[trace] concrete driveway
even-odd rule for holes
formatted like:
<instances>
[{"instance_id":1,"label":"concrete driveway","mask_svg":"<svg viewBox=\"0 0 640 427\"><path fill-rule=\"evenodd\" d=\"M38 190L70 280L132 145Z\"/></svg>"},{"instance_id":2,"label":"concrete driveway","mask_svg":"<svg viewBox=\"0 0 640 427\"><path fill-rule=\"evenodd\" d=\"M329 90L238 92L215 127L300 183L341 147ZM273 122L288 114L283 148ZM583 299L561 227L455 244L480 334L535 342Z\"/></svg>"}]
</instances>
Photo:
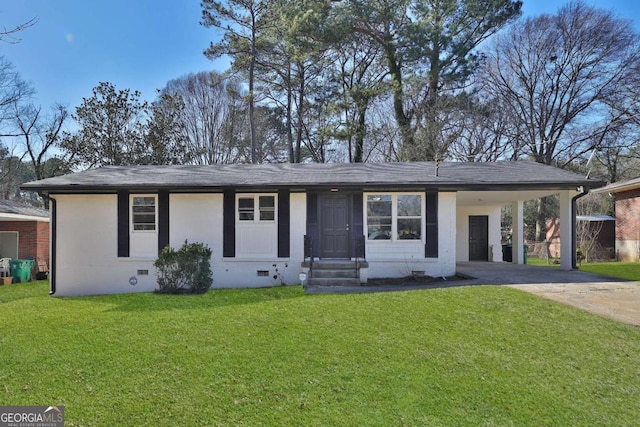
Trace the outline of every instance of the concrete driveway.
<instances>
[{"instance_id":1,"label":"concrete driveway","mask_svg":"<svg viewBox=\"0 0 640 427\"><path fill-rule=\"evenodd\" d=\"M498 284L507 285L549 299L563 303L629 324L640 326L640 282L627 281L580 271L565 271L554 268L504 263L469 262L457 264L457 272L474 278L468 284Z\"/></svg>"}]
</instances>

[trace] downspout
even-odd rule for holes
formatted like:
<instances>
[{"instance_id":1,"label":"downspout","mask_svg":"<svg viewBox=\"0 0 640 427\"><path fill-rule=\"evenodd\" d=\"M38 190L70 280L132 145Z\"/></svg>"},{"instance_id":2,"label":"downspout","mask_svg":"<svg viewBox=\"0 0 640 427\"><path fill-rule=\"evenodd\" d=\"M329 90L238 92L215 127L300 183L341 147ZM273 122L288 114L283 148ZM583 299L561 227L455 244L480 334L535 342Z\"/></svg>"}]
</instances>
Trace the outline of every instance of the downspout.
<instances>
[{"instance_id":1,"label":"downspout","mask_svg":"<svg viewBox=\"0 0 640 427\"><path fill-rule=\"evenodd\" d=\"M585 196L590 192L588 187L581 186L577 188L580 193L573 197L571 201L572 232L572 238L571 247L572 251L571 262L571 266L572 270L577 270L577 241L576 228L577 204L577 200Z\"/></svg>"},{"instance_id":2,"label":"downspout","mask_svg":"<svg viewBox=\"0 0 640 427\"><path fill-rule=\"evenodd\" d=\"M56 257L57 245L57 200L51 197L50 198L49 202L50 216L50 257L49 274L50 288L49 295L52 296L56 293L56 278L55 276L57 268L56 262L57 256Z\"/></svg>"}]
</instances>

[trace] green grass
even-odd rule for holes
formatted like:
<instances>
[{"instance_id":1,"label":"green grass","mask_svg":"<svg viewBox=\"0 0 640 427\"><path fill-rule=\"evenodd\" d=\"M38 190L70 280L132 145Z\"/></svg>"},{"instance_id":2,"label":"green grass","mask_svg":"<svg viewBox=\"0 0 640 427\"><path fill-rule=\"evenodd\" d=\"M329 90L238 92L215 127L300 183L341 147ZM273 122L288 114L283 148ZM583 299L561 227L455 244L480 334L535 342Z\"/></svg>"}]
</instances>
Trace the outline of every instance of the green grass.
<instances>
[{"instance_id":1,"label":"green grass","mask_svg":"<svg viewBox=\"0 0 640 427\"><path fill-rule=\"evenodd\" d=\"M527 261L526 264L528 265L541 266L559 268L560 266L559 262L559 258L550 258L548 262L546 258L541 258L527 257Z\"/></svg>"},{"instance_id":2,"label":"green grass","mask_svg":"<svg viewBox=\"0 0 640 427\"><path fill-rule=\"evenodd\" d=\"M622 324L506 287L488 286L449 288L387 293L339 295L304 295L300 286L253 290L216 290L195 297L141 294L75 298L48 298L46 282L0 287L0 401L4 405L65 405L66 426L151 425L155 426L244 425L366 426L417 425L573 425L635 425L640 417L640 383L638 379L640 328Z\"/></svg>"},{"instance_id":3,"label":"green grass","mask_svg":"<svg viewBox=\"0 0 640 427\"><path fill-rule=\"evenodd\" d=\"M640 263L635 262L603 262L601 263L584 263L579 266L579 270L599 274L630 280L640 281Z\"/></svg>"},{"instance_id":4,"label":"green grass","mask_svg":"<svg viewBox=\"0 0 640 427\"><path fill-rule=\"evenodd\" d=\"M595 263L583 263L578 266L578 269L582 271L629 280L640 281L640 263L636 262L597 262ZM559 263L555 264L553 262L560 259L551 259L551 264L548 264L546 259L542 258L527 258L527 265L544 266L559 268Z\"/></svg>"}]
</instances>

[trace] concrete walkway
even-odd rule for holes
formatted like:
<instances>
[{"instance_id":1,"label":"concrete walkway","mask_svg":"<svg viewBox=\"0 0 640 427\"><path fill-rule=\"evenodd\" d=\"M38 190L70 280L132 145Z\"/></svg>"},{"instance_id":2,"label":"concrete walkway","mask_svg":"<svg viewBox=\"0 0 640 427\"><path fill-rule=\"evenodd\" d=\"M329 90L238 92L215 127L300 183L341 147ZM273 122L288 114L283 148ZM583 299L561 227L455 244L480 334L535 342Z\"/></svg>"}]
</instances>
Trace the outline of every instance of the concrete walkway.
<instances>
[{"instance_id":1,"label":"concrete walkway","mask_svg":"<svg viewBox=\"0 0 640 427\"><path fill-rule=\"evenodd\" d=\"M457 264L457 273L470 279L420 283L415 282L367 286L338 287L316 287L307 289L307 293L348 293L377 292L479 285L505 285L617 320L629 324L640 326L640 282L634 282L598 275L577 270L565 271L557 268L503 263L475 262L463 262Z\"/></svg>"}]
</instances>

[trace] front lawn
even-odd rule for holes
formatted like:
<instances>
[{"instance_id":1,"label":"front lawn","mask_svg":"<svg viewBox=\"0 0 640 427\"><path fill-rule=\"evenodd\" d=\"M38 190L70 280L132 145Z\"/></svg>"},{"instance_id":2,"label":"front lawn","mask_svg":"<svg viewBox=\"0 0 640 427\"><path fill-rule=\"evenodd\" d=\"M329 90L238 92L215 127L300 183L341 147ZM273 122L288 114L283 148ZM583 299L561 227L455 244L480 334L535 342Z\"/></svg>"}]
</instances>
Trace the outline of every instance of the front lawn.
<instances>
[{"instance_id":1,"label":"front lawn","mask_svg":"<svg viewBox=\"0 0 640 427\"><path fill-rule=\"evenodd\" d=\"M636 262L595 262L593 263L583 263L578 265L579 270L607 276L636 281L640 281L640 263ZM549 264L545 258L527 258L527 265L544 266L559 268L560 266L559 259L550 259Z\"/></svg>"},{"instance_id":2,"label":"front lawn","mask_svg":"<svg viewBox=\"0 0 640 427\"><path fill-rule=\"evenodd\" d=\"M584 263L579 266L579 270L614 277L630 280L640 281L640 263L634 262L602 262L600 263Z\"/></svg>"},{"instance_id":3,"label":"front lawn","mask_svg":"<svg viewBox=\"0 0 640 427\"><path fill-rule=\"evenodd\" d=\"M46 282L0 287L0 401L2 405L65 405L66 425L151 425L155 426L248 425L360 426L365 425L573 425L634 425L640 419L638 365L640 350L640 328L622 324L507 287L487 286L433 289L401 292L341 295L305 295L299 286L252 290L216 290L195 297L141 294L75 298L48 298Z\"/></svg>"}]
</instances>

